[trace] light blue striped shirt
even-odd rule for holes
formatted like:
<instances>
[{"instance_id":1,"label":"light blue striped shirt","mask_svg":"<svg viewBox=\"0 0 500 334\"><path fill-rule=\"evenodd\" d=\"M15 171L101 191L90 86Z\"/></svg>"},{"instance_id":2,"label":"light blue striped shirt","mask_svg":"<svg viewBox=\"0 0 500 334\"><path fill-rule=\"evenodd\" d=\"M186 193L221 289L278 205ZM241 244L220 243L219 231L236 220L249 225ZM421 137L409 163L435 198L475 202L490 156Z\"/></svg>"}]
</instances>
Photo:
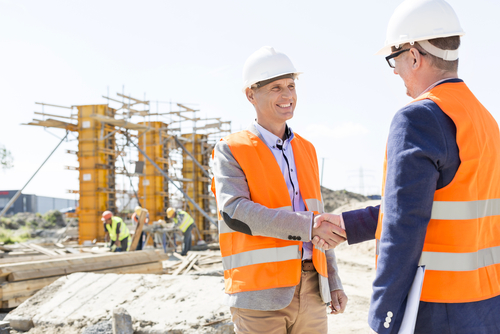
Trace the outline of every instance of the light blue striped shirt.
<instances>
[{"instance_id":1,"label":"light blue striped shirt","mask_svg":"<svg viewBox=\"0 0 500 334\"><path fill-rule=\"evenodd\" d=\"M265 144L269 147L275 158L281 170L287 186L292 206L294 211L306 211L306 207L300 192L293 152L291 142L294 138L294 134L291 128L287 126L288 135L286 140L284 141L254 121L254 125L264 139ZM303 260L312 259L312 242L303 242Z\"/></svg>"}]
</instances>

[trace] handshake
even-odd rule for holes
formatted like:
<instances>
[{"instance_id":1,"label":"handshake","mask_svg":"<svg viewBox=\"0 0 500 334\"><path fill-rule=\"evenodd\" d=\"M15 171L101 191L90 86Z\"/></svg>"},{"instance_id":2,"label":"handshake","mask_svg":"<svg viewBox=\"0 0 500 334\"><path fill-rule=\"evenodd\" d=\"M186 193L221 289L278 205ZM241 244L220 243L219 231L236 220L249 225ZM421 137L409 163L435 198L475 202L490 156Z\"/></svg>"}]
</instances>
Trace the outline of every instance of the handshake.
<instances>
[{"instance_id":1,"label":"handshake","mask_svg":"<svg viewBox=\"0 0 500 334\"><path fill-rule=\"evenodd\" d=\"M312 243L317 247L326 250L332 249L341 243L347 240L345 229L343 222L342 216L328 213L323 213L315 216L313 221L312 236L313 236Z\"/></svg>"}]
</instances>

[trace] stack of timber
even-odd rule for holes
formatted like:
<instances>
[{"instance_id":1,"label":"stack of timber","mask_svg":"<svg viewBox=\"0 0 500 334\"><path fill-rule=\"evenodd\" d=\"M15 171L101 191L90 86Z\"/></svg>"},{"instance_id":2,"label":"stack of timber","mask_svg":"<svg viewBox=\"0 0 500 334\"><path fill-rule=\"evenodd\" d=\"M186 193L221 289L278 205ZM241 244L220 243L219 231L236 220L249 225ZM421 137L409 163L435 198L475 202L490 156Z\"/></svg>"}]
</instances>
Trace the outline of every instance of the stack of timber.
<instances>
[{"instance_id":1,"label":"stack of timber","mask_svg":"<svg viewBox=\"0 0 500 334\"><path fill-rule=\"evenodd\" d=\"M170 275L174 276L181 275L186 275L190 273L190 271L198 272L202 272L211 267L222 265L222 258L220 252L200 253L190 252L187 257L183 257L173 252L173 256L177 257L180 261L174 261L176 262L169 261L166 264L164 261L164 266Z\"/></svg>"},{"instance_id":2,"label":"stack of timber","mask_svg":"<svg viewBox=\"0 0 500 334\"><path fill-rule=\"evenodd\" d=\"M80 250L75 248L71 245L65 245L61 243L48 244L44 244L26 243L19 243L21 244L7 245L0 245L0 264L3 259L12 258L18 258L30 256L37 256L44 255L50 258L56 258L70 254L79 254ZM89 252L93 252L90 248L86 249L82 248L80 249ZM103 252L100 247L92 247L94 248L98 248L101 253ZM107 252L107 248L101 248L106 250Z\"/></svg>"},{"instance_id":3,"label":"stack of timber","mask_svg":"<svg viewBox=\"0 0 500 334\"><path fill-rule=\"evenodd\" d=\"M122 274L134 273L145 274L163 274L163 268L162 261L169 257L165 254L160 253L154 250L145 251L99 254L73 254L58 258L12 263L8 263L0 264L0 294L1 308L11 308L16 307L38 291L61 277L72 273L79 272L111 273Z\"/></svg>"}]
</instances>

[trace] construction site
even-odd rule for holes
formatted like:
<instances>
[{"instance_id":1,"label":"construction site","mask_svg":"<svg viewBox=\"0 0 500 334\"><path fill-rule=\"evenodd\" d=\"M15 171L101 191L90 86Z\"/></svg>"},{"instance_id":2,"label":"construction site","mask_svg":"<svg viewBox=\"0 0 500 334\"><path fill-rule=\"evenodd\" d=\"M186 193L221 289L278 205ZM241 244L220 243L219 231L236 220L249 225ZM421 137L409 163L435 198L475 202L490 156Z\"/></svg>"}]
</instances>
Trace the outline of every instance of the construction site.
<instances>
[{"instance_id":1,"label":"construction site","mask_svg":"<svg viewBox=\"0 0 500 334\"><path fill-rule=\"evenodd\" d=\"M115 307L108 309L99 300L109 293L104 286L118 289L120 298L111 303L117 306L130 301L139 310L151 303L148 296L154 293L156 299L172 300L189 299L189 290L176 297L175 277L181 275L184 280L198 280L204 272L203 280L221 283L221 260L218 244L217 220L214 197L210 189L212 176L210 169L211 154L216 141L231 132L231 122L215 118L200 118L199 111L183 104L155 102L155 113L150 110L152 102L117 93L115 97L103 96L110 103L99 105L63 106L37 102L40 109L27 125L59 130L63 138L51 154L64 142L73 137L76 149L66 152L77 157L78 166L65 166L68 170L79 174L79 188L67 191L78 196L78 206L74 212L66 214L66 228L54 239L0 246L1 296L2 310L13 310L1 325L0 332L18 331L74 333L105 333L111 322L101 323ZM76 307L69 318L65 316L54 322L43 316L41 322L16 315L25 307L42 310L41 301L35 301L46 288L67 283L70 278L76 280L69 284L76 293L85 295L86 302L79 306L80 297L70 301L66 291L63 303L52 304L51 312L59 308ZM111 253L104 238L105 232L101 218L104 211L110 211L128 225L133 235L130 252ZM183 233L166 217L169 206L186 212L194 219L192 252L184 258L176 253L183 241ZM134 327L137 333L164 333L166 322L151 322L152 312L141 320L134 315ZM228 317L215 305L214 309L203 324L208 332L219 327ZM186 331L186 321L176 321L157 315L153 317L171 322L170 327L180 326L182 331ZM94 309L99 315L98 322L80 307L90 307L89 302L96 302ZM131 225L131 215L139 206L138 223ZM20 195L21 189L3 209L2 216ZM156 308L155 312L169 313L168 308ZM124 292L124 284L132 291L131 295ZM135 251L140 242L144 251ZM147 236L146 240L138 240L142 233ZM204 288L218 285L206 282ZM124 279L134 283L115 283ZM144 284L152 288L144 292ZM60 329L61 322L69 327ZM189 322L200 322L196 317ZM187 277L191 273L199 275Z\"/></svg>"},{"instance_id":2,"label":"construction site","mask_svg":"<svg viewBox=\"0 0 500 334\"><path fill-rule=\"evenodd\" d=\"M77 158L78 166L65 166L69 173L79 173L79 189L67 190L78 197L78 206L74 212L65 213L57 231L51 234L44 230L40 237L21 242L0 245L0 296L3 320L0 324L0 333L61 333L70 334L127 333L150 334L177 333L234 333L229 307L223 304L224 284L221 253L219 247L215 199L211 191L211 154L216 141L231 132L231 122L216 118L200 118L200 111L180 103L158 103L119 93L112 97L102 96L110 103L98 105L63 106L38 102L33 120L23 125L50 128L62 134L62 138L51 154L72 137L76 149L66 151ZM101 218L106 210L125 222L131 233L130 249L126 252L111 252ZM168 208L185 211L193 218L191 250L186 256L180 256L185 236L167 214ZM323 188L325 204L330 210L355 203L365 205L366 197L344 191L336 192ZM368 260L356 255L358 264L344 263L349 267L363 266L361 272L371 279ZM16 200L15 195L1 212L2 216ZM137 222L131 220L135 211ZM353 315L360 312L353 307ZM330 321L338 324L333 316Z\"/></svg>"}]
</instances>

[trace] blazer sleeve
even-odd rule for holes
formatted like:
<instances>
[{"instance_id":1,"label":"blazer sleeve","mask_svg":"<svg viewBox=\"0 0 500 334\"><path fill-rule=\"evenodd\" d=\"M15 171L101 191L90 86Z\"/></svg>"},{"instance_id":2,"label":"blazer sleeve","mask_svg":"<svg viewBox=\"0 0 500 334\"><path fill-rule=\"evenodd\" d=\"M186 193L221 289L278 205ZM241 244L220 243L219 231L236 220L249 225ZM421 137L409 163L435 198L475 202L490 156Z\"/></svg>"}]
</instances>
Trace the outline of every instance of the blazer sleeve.
<instances>
[{"instance_id":1,"label":"blazer sleeve","mask_svg":"<svg viewBox=\"0 0 500 334\"><path fill-rule=\"evenodd\" d=\"M244 172L232 154L229 145L224 141L219 141L214 148L214 162L213 169L217 203L218 210L227 226L236 231L255 236L265 236L288 240L292 237L296 240L305 241L310 241L310 232L313 216L313 212L292 212L281 210L268 208L251 200L248 184Z\"/></svg>"},{"instance_id":2,"label":"blazer sleeve","mask_svg":"<svg viewBox=\"0 0 500 334\"><path fill-rule=\"evenodd\" d=\"M351 211L342 213L342 217L344 221L348 244L354 244L374 239L377 226L380 206L376 206L374 207L368 207L364 209L356 210Z\"/></svg>"}]
</instances>

